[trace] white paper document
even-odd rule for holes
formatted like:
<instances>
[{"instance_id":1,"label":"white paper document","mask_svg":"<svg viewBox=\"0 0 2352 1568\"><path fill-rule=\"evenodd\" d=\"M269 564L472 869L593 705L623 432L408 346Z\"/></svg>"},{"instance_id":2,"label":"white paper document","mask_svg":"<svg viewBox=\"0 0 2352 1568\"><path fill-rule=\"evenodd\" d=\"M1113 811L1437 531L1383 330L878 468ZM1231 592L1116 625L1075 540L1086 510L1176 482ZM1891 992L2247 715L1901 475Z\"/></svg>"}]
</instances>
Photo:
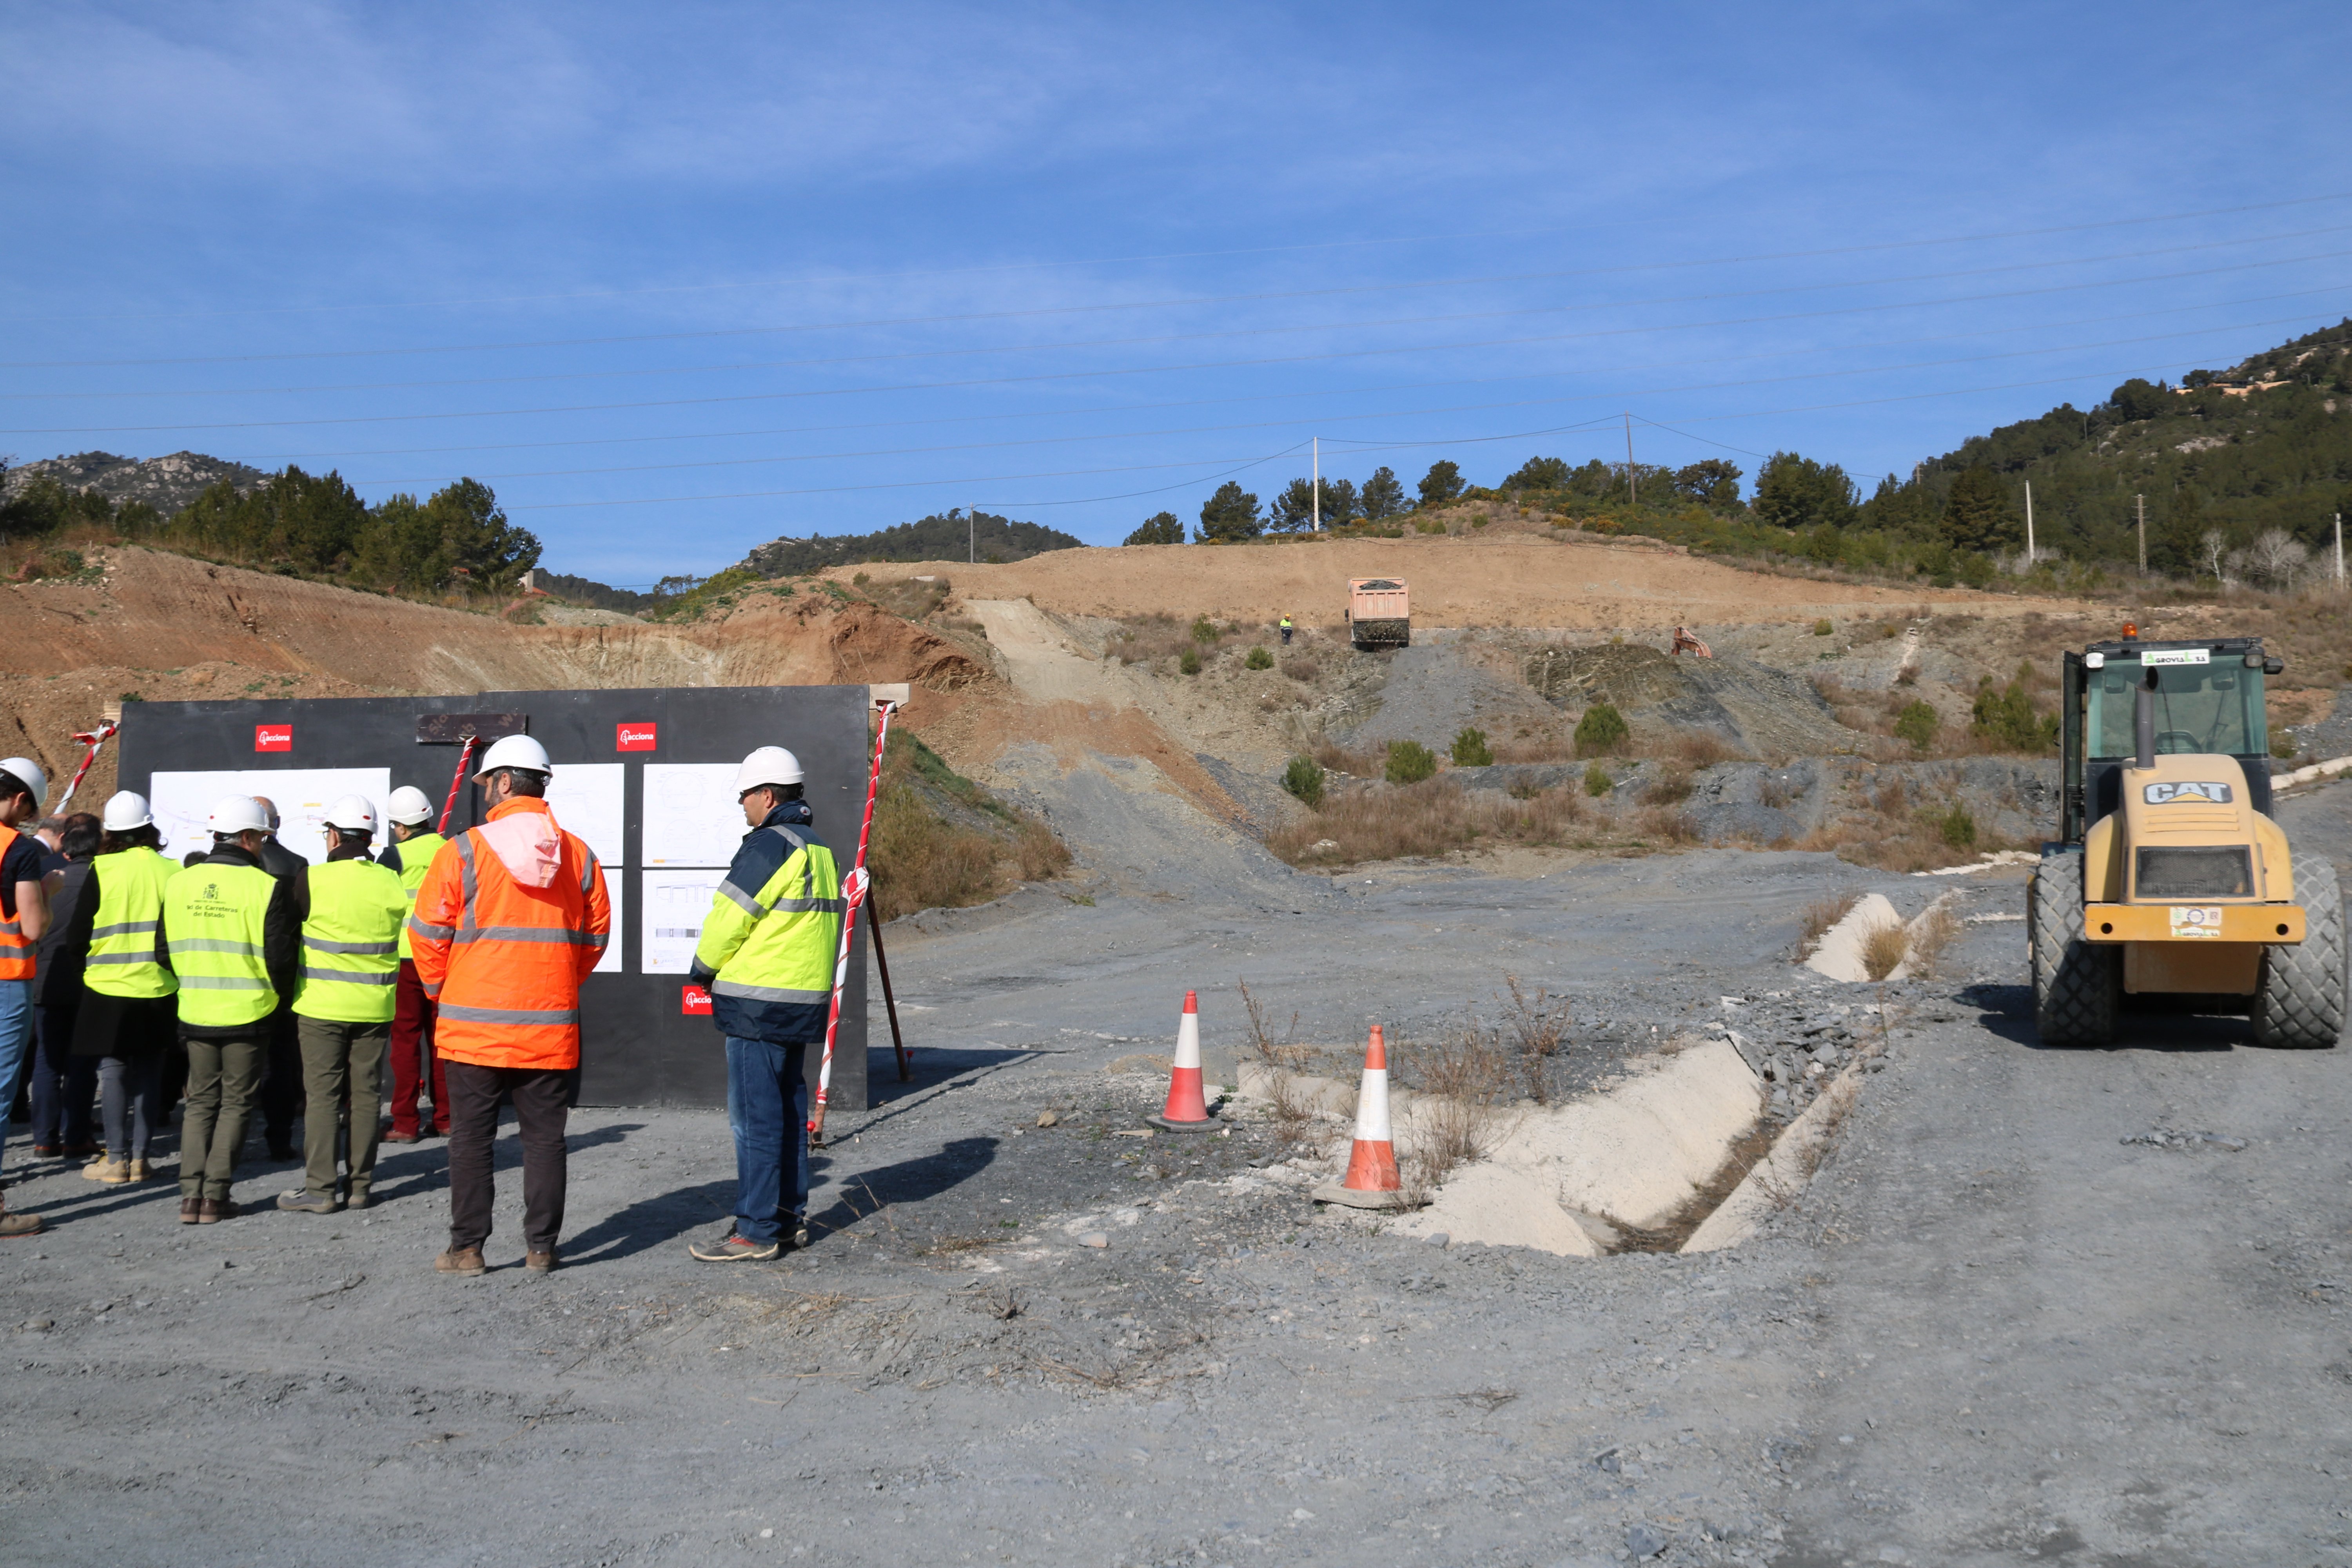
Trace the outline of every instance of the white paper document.
<instances>
[{"instance_id":1,"label":"white paper document","mask_svg":"<svg viewBox=\"0 0 2352 1568\"><path fill-rule=\"evenodd\" d=\"M163 839L163 853L177 860L194 849L209 853L213 844L208 820L214 805L226 795L263 796L272 801L280 815L279 843L313 864L324 863L328 848L321 824L325 811L344 795L360 795L375 806L378 821L377 847L383 845L383 815L391 788L387 767L328 769L229 770L212 772L155 772L151 778L151 808Z\"/></svg>"},{"instance_id":2,"label":"white paper document","mask_svg":"<svg viewBox=\"0 0 2352 1568\"><path fill-rule=\"evenodd\" d=\"M645 765L643 858L644 867L725 867L730 864L748 829L734 789L735 763L680 764L650 763Z\"/></svg>"},{"instance_id":3,"label":"white paper document","mask_svg":"<svg viewBox=\"0 0 2352 1568\"><path fill-rule=\"evenodd\" d=\"M641 936L641 973L651 974L683 974L689 972L694 952L718 889L726 876L724 868L662 871L646 870L642 873L643 926Z\"/></svg>"},{"instance_id":4,"label":"white paper document","mask_svg":"<svg viewBox=\"0 0 2352 1568\"><path fill-rule=\"evenodd\" d=\"M617 868L607 866L605 872L605 882L610 906L611 920L607 944L593 972L600 973L618 973L624 972L625 889L623 875Z\"/></svg>"},{"instance_id":5,"label":"white paper document","mask_svg":"<svg viewBox=\"0 0 2352 1568\"><path fill-rule=\"evenodd\" d=\"M551 777L545 799L559 826L585 841L610 873L625 866L624 763L559 763Z\"/></svg>"}]
</instances>

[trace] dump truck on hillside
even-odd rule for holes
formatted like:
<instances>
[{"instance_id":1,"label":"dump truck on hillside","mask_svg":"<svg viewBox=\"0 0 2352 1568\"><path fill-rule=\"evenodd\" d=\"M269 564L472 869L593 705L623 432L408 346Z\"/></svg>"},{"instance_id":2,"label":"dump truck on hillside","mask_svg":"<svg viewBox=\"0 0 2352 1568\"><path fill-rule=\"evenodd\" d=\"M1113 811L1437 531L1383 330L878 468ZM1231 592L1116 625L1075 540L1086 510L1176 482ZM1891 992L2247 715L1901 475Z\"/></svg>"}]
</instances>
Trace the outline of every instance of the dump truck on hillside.
<instances>
[{"instance_id":1,"label":"dump truck on hillside","mask_svg":"<svg viewBox=\"0 0 2352 1568\"><path fill-rule=\"evenodd\" d=\"M2273 814L2263 679L2283 668L2254 637L2143 642L2128 624L2123 638L2064 654L2062 679L2059 840L2046 845L2028 891L2029 942L2037 1032L2046 1045L2110 1044L2127 998L2163 998L2176 1008L2249 1015L2258 1045L2321 1049L2335 1046L2346 1024L2347 962L2344 910L2334 866L2318 854L2294 854Z\"/></svg>"},{"instance_id":2,"label":"dump truck on hillside","mask_svg":"<svg viewBox=\"0 0 2352 1568\"><path fill-rule=\"evenodd\" d=\"M1407 584L1398 578L1349 579L1349 599L1347 615L1350 643L1357 647L1403 647L1410 645L1409 595Z\"/></svg>"}]
</instances>

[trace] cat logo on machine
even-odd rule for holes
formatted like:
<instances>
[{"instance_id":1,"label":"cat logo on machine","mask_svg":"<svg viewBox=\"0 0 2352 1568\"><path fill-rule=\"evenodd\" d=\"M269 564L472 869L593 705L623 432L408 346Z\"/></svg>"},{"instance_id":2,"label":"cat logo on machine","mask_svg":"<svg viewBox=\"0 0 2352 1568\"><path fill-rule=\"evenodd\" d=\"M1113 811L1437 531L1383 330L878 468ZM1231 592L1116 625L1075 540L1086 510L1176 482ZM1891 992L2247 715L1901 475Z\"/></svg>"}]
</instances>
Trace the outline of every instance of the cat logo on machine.
<instances>
[{"instance_id":1,"label":"cat logo on machine","mask_svg":"<svg viewBox=\"0 0 2352 1568\"><path fill-rule=\"evenodd\" d=\"M2149 784L2144 787L2144 799L2147 804L2158 805L2190 800L2197 800L2220 805L2231 804L2233 794L2229 784L2219 782L2179 781Z\"/></svg>"}]
</instances>

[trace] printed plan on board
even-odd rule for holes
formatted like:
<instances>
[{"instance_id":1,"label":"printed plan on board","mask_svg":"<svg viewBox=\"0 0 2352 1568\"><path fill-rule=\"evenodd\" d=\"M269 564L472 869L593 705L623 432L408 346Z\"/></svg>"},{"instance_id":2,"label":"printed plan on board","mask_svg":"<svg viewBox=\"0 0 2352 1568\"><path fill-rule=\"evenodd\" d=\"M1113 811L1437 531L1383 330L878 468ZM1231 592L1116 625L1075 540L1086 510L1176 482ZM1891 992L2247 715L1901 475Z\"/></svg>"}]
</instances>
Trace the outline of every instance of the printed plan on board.
<instances>
[{"instance_id":1,"label":"printed plan on board","mask_svg":"<svg viewBox=\"0 0 2352 1568\"><path fill-rule=\"evenodd\" d=\"M323 863L327 847L322 830L322 815L337 799L348 795L361 795L375 806L379 820L378 847L386 842L380 825L391 787L388 768L362 768L155 772L152 776L152 810L163 837L163 852L175 861L196 850L209 852L213 842L207 824L214 803L227 795L267 796L276 805L280 816L279 843L315 864Z\"/></svg>"}]
</instances>

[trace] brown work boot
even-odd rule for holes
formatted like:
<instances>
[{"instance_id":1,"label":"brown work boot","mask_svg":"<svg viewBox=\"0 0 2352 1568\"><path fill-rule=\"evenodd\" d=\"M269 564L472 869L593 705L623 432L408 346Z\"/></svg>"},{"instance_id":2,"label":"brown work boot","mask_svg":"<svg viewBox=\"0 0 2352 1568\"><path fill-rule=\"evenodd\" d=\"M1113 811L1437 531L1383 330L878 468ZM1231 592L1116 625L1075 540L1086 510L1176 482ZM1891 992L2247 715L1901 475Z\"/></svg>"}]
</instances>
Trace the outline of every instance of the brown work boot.
<instances>
[{"instance_id":1,"label":"brown work boot","mask_svg":"<svg viewBox=\"0 0 2352 1568\"><path fill-rule=\"evenodd\" d=\"M525 1267L529 1271L543 1274L552 1272L560 1266L557 1254L552 1247L545 1250L530 1250L526 1253Z\"/></svg>"},{"instance_id":2,"label":"brown work boot","mask_svg":"<svg viewBox=\"0 0 2352 1568\"><path fill-rule=\"evenodd\" d=\"M447 1249L436 1256L434 1265L436 1272L467 1278L478 1277L487 1273L487 1266L479 1247Z\"/></svg>"},{"instance_id":3,"label":"brown work boot","mask_svg":"<svg viewBox=\"0 0 2352 1568\"><path fill-rule=\"evenodd\" d=\"M237 1216L242 1210L234 1199L225 1198L200 1198L196 1224L208 1225Z\"/></svg>"},{"instance_id":4,"label":"brown work boot","mask_svg":"<svg viewBox=\"0 0 2352 1568\"><path fill-rule=\"evenodd\" d=\"M404 1145L414 1144L422 1141L422 1135L416 1131L404 1132L396 1131L388 1131L380 1134L379 1141L383 1144Z\"/></svg>"},{"instance_id":5,"label":"brown work boot","mask_svg":"<svg viewBox=\"0 0 2352 1568\"><path fill-rule=\"evenodd\" d=\"M41 1234L46 1228L44 1220L39 1215L6 1213L4 1208L0 1208L0 1239L18 1237Z\"/></svg>"},{"instance_id":6,"label":"brown work boot","mask_svg":"<svg viewBox=\"0 0 2352 1568\"><path fill-rule=\"evenodd\" d=\"M194 1194L182 1197L179 1213L179 1223L185 1225L199 1223L203 1199Z\"/></svg>"}]
</instances>

